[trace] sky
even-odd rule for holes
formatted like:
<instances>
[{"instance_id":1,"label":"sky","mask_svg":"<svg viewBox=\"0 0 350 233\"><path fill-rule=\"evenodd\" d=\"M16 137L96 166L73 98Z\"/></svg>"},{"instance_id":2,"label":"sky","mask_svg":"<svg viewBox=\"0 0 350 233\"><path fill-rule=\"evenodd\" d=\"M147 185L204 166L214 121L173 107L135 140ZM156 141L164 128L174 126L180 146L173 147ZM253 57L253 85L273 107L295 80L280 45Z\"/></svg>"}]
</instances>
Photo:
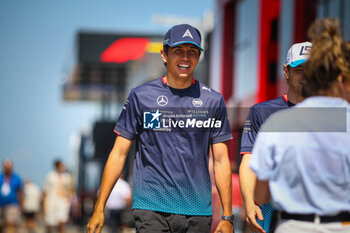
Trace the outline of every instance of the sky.
<instances>
[{"instance_id":1,"label":"sky","mask_svg":"<svg viewBox=\"0 0 350 233\"><path fill-rule=\"evenodd\" d=\"M34 0L30 1L22 0L0 0L0 108L1 112L0 133L0 159L9 158L13 159L15 172L24 178L29 178L42 187L46 174L53 168L52 163L55 158L62 158L69 166L71 153L70 140L73 134L83 128L93 123L100 115L100 107L98 103L90 102L64 102L61 96L61 84L62 74L68 72L75 64L74 41L77 32L81 30L108 32L165 33L170 26L156 24L152 18L156 15L164 15L179 16L183 18L201 19L206 12L214 10L215 0L179 0L175 1L153 0L144 1L140 0L104 0L100 1L84 0Z\"/></svg>"}]
</instances>

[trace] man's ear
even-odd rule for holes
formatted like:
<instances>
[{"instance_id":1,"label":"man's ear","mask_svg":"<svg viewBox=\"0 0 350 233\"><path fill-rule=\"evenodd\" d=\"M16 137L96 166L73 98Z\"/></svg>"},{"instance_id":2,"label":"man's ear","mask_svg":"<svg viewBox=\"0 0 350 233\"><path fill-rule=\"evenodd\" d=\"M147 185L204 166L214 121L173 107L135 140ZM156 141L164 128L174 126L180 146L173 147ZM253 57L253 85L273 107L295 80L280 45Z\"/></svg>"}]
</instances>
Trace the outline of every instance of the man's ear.
<instances>
[{"instance_id":1,"label":"man's ear","mask_svg":"<svg viewBox=\"0 0 350 233\"><path fill-rule=\"evenodd\" d=\"M283 73L286 80L289 80L288 71L287 65L283 65Z\"/></svg>"},{"instance_id":2,"label":"man's ear","mask_svg":"<svg viewBox=\"0 0 350 233\"><path fill-rule=\"evenodd\" d=\"M341 74L339 74L337 78L337 81L340 83L344 83L344 76Z\"/></svg>"},{"instance_id":3,"label":"man's ear","mask_svg":"<svg viewBox=\"0 0 350 233\"><path fill-rule=\"evenodd\" d=\"M167 54L163 51L165 50L162 50L160 51L162 59L166 64L167 60Z\"/></svg>"},{"instance_id":4,"label":"man's ear","mask_svg":"<svg viewBox=\"0 0 350 233\"><path fill-rule=\"evenodd\" d=\"M347 95L346 92L346 84L345 82L347 81L343 75L341 74L339 74L337 78L337 80L338 88L343 98L344 96L345 100Z\"/></svg>"},{"instance_id":5,"label":"man's ear","mask_svg":"<svg viewBox=\"0 0 350 233\"><path fill-rule=\"evenodd\" d=\"M344 77L342 74L339 74L337 78L338 87L342 90L340 91L343 91L345 87L344 86L344 80L345 82Z\"/></svg>"}]
</instances>

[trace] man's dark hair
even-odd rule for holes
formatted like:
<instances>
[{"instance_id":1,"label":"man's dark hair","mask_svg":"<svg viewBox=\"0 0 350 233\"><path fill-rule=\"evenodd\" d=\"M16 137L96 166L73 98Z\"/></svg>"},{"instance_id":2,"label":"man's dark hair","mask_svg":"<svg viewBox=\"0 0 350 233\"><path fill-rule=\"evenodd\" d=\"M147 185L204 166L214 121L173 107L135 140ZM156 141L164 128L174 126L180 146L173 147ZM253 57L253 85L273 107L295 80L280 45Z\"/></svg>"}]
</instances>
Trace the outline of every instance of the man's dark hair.
<instances>
[{"instance_id":1,"label":"man's dark hair","mask_svg":"<svg viewBox=\"0 0 350 233\"><path fill-rule=\"evenodd\" d=\"M163 51L164 51L167 56L168 54L169 46L168 45L164 45L163 47Z\"/></svg>"},{"instance_id":2,"label":"man's dark hair","mask_svg":"<svg viewBox=\"0 0 350 233\"><path fill-rule=\"evenodd\" d=\"M169 46L168 45L164 45L163 48L164 53L167 55L168 55ZM163 63L165 67L167 67L167 63L165 62Z\"/></svg>"},{"instance_id":3,"label":"man's dark hair","mask_svg":"<svg viewBox=\"0 0 350 233\"><path fill-rule=\"evenodd\" d=\"M56 159L54 162L54 167L57 168L58 168L58 166L63 162L59 159Z\"/></svg>"}]
</instances>

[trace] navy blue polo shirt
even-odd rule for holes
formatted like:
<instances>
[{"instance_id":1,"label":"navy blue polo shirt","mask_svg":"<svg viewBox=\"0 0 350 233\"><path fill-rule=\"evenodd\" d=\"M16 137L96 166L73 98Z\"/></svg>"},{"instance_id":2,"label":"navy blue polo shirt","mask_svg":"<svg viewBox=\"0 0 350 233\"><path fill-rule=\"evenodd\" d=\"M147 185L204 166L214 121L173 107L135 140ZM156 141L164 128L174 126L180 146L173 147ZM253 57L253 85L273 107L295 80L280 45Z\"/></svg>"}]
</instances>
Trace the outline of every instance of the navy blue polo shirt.
<instances>
[{"instance_id":1,"label":"navy blue polo shirt","mask_svg":"<svg viewBox=\"0 0 350 233\"><path fill-rule=\"evenodd\" d=\"M144 209L184 215L212 215L211 202L211 184L208 165L209 161L209 149L211 144L222 142L230 140L232 136L224 101L221 94L195 80L189 88L183 89L175 89L170 87L165 83L163 78L159 78L139 87L132 89L128 98L123 107L122 112L116 124L115 132L119 135L130 140L136 140L136 154L133 171L133 209Z\"/></svg>"},{"instance_id":2,"label":"navy blue polo shirt","mask_svg":"<svg viewBox=\"0 0 350 233\"><path fill-rule=\"evenodd\" d=\"M243 129L241 144L241 148L240 152L243 154L251 153L258 133L262 124L266 121L269 116L275 112L295 105L288 101L286 96L284 95L275 99L263 102L256 104L251 107Z\"/></svg>"},{"instance_id":3,"label":"navy blue polo shirt","mask_svg":"<svg viewBox=\"0 0 350 233\"><path fill-rule=\"evenodd\" d=\"M244 127L242 136L241 147L240 151L242 155L251 153L258 133L262 124L265 122L270 115L280 110L290 107L295 105L288 101L286 95L284 95L275 99L263 102L256 104L251 107L247 118ZM274 207L269 203L264 204L259 206L261 210L264 217L264 221L256 220L259 224L267 233L270 231L272 216L276 211Z\"/></svg>"}]
</instances>

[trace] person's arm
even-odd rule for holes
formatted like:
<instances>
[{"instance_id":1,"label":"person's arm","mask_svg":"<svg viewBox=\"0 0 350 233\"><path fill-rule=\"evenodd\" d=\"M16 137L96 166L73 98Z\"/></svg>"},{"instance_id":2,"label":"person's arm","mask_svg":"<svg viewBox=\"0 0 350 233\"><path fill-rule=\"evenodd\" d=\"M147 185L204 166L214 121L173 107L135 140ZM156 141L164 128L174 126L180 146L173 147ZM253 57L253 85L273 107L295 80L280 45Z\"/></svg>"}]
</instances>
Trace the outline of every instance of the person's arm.
<instances>
[{"instance_id":1,"label":"person's arm","mask_svg":"<svg viewBox=\"0 0 350 233\"><path fill-rule=\"evenodd\" d=\"M213 165L215 182L218 190L223 209L223 216L232 216L232 178L231 173L230 162L228 156L228 151L227 146L225 142L219 142L221 143L216 143L212 145L213 160L214 164ZM226 220L221 220L218 225L216 229L215 233L219 232L224 233L233 233L233 224Z\"/></svg>"},{"instance_id":2,"label":"person's arm","mask_svg":"<svg viewBox=\"0 0 350 233\"><path fill-rule=\"evenodd\" d=\"M269 185L268 181L256 179L255 191L254 198L254 199L257 204L262 204L266 203L270 201L270 192Z\"/></svg>"},{"instance_id":3,"label":"person's arm","mask_svg":"<svg viewBox=\"0 0 350 233\"><path fill-rule=\"evenodd\" d=\"M246 221L250 229L254 232L265 232L261 226L257 223L256 217L258 217L262 222L263 216L260 208L255 204L254 199L254 190L256 182L256 177L253 171L249 167L249 163L252 157L252 154L244 154L241 163L239 170L239 177L241 193L243 199L246 215Z\"/></svg>"},{"instance_id":4,"label":"person's arm","mask_svg":"<svg viewBox=\"0 0 350 233\"><path fill-rule=\"evenodd\" d=\"M17 196L19 204L19 206L22 213L24 210L23 208L24 198L23 186L22 185L18 188L17 192Z\"/></svg>"},{"instance_id":5,"label":"person's arm","mask_svg":"<svg viewBox=\"0 0 350 233\"><path fill-rule=\"evenodd\" d=\"M47 193L47 187L48 177L46 177L42 193L41 200L41 210L42 216L44 216L46 212L47 208L46 210Z\"/></svg>"},{"instance_id":6,"label":"person's arm","mask_svg":"<svg viewBox=\"0 0 350 233\"><path fill-rule=\"evenodd\" d=\"M119 177L121 173L125 163L125 161L132 143L132 141L122 137L118 136L116 140L113 148L109 156L106 164L104 170L100 190L93 214L87 226L87 233L100 233L102 229L104 222L104 211L106 202L109 196L112 189Z\"/></svg>"}]
</instances>

